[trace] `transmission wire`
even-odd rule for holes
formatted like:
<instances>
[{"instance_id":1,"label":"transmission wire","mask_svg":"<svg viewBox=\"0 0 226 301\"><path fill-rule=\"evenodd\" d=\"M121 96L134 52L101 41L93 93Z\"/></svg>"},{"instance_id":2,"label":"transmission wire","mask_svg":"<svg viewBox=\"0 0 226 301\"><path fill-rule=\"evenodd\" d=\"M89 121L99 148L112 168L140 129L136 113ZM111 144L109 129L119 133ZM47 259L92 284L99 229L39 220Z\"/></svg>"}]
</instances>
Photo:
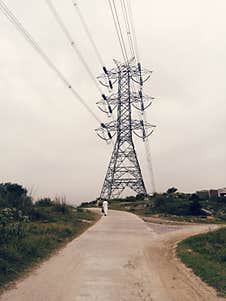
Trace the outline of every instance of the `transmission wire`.
<instances>
[{"instance_id":1,"label":"transmission wire","mask_svg":"<svg viewBox=\"0 0 226 301\"><path fill-rule=\"evenodd\" d=\"M149 137L148 136L145 140L145 146L146 158L148 165L148 170L151 181L152 191L154 194L156 191L155 179L154 174L152 161L152 157L150 143ZM144 122L146 122L147 121L146 116L146 112L144 112L143 115Z\"/></svg>"},{"instance_id":2,"label":"transmission wire","mask_svg":"<svg viewBox=\"0 0 226 301\"><path fill-rule=\"evenodd\" d=\"M122 30L119 17L117 10L116 3L115 5L115 0L111 0L113 1L113 5L115 13L116 19L118 25L119 31L121 38L123 47L124 47L126 59L127 59L127 63L129 61L128 58L126 46L124 39Z\"/></svg>"},{"instance_id":3,"label":"transmission wire","mask_svg":"<svg viewBox=\"0 0 226 301\"><path fill-rule=\"evenodd\" d=\"M130 24L129 18L127 10L125 3L125 1L124 0L120 0L122 10L124 19L125 26L128 39L129 49L130 47L131 57L137 58L136 57L136 56L133 44L133 40L131 36L132 33L130 27L131 27Z\"/></svg>"},{"instance_id":4,"label":"transmission wire","mask_svg":"<svg viewBox=\"0 0 226 301\"><path fill-rule=\"evenodd\" d=\"M71 91L76 99L78 99L80 102L87 110L96 120L98 123L102 123L98 117L91 109L80 95L72 86L70 83L58 69L41 48L37 42L35 41L31 35L20 22L17 18L4 2L4 1L0 0L0 9L2 12L7 18L24 37L27 41L38 53L49 67L51 69L56 73L59 78Z\"/></svg>"},{"instance_id":5,"label":"transmission wire","mask_svg":"<svg viewBox=\"0 0 226 301\"><path fill-rule=\"evenodd\" d=\"M136 34L135 26L134 23L134 19L133 12L131 4L131 0L125 0L127 4L128 10L128 14L132 30L133 37L134 43L134 47L136 55L137 60L138 62L140 61L138 45Z\"/></svg>"},{"instance_id":6,"label":"transmission wire","mask_svg":"<svg viewBox=\"0 0 226 301\"><path fill-rule=\"evenodd\" d=\"M123 45L121 38L120 32L118 27L116 18L114 12L113 6L112 5L111 0L108 0L109 5L111 12L114 23L114 24L116 31L117 36L120 46L124 61L125 61L125 63L128 61Z\"/></svg>"},{"instance_id":7,"label":"transmission wire","mask_svg":"<svg viewBox=\"0 0 226 301\"><path fill-rule=\"evenodd\" d=\"M94 83L98 90L99 90L100 94L103 94L101 89L98 83L89 66L85 59L76 45L73 39L66 26L61 17L54 6L51 0L45 0L48 6L55 18L58 24L68 40L70 44L82 63L85 68L91 79Z\"/></svg>"},{"instance_id":8,"label":"transmission wire","mask_svg":"<svg viewBox=\"0 0 226 301\"><path fill-rule=\"evenodd\" d=\"M131 0L125 0L127 4L127 8L125 3L123 0L119 0L124 3L124 8L126 16L124 18L126 17L127 19L128 24L130 24L132 29L133 42L132 43L135 55L135 57L138 63L139 63L140 58L139 57L138 43L137 42L136 33L134 23L133 13L131 4ZM149 137L147 137L144 142L145 148L146 158L148 165L148 170L151 181L152 191L154 193L156 192L156 188L154 175L153 168L151 150ZM146 113L144 110L141 115L142 120L143 120L145 124L147 121L146 117ZM127 14L127 9L128 7L128 12ZM134 89L134 84L133 86L133 91ZM142 90L142 85L141 87L141 92ZM130 25L128 28L130 29ZM128 42L131 43L131 41Z\"/></svg>"},{"instance_id":9,"label":"transmission wire","mask_svg":"<svg viewBox=\"0 0 226 301\"><path fill-rule=\"evenodd\" d=\"M79 6L77 2L77 1L72 0L73 4L81 22L88 37L91 44L92 45L98 59L101 66L101 67L105 66L102 56L94 40L87 24Z\"/></svg>"},{"instance_id":10,"label":"transmission wire","mask_svg":"<svg viewBox=\"0 0 226 301\"><path fill-rule=\"evenodd\" d=\"M94 39L93 38L89 28L87 24L80 8L77 1L73 0L72 0L73 6L74 6L81 23L87 35L91 45L92 45L93 49L100 64L102 69L103 69L107 79L112 86L110 79L109 78L109 77L107 69L105 66L104 61L100 52L101 51L99 51ZM109 112L108 115L109 118L111 116L114 122L114 116L113 112ZM105 111L106 109L106 103L108 107L109 105L109 104L108 100L105 100ZM108 87L108 91L110 94L111 90L110 86L108 86Z\"/></svg>"}]
</instances>

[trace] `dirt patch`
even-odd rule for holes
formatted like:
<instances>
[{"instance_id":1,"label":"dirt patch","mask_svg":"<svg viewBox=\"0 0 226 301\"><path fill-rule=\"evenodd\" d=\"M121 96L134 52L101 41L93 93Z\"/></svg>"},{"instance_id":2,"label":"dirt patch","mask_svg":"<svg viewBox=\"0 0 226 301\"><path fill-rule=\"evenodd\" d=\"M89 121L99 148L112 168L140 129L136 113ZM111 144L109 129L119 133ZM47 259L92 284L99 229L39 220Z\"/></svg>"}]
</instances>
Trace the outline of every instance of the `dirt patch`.
<instances>
[{"instance_id":1,"label":"dirt patch","mask_svg":"<svg viewBox=\"0 0 226 301\"><path fill-rule=\"evenodd\" d=\"M202 281L176 257L176 246L178 242L192 235L209 231L209 228L216 229L217 225L205 226L201 225L185 226L174 226L149 224L149 227L155 230L157 229L159 236L153 243L151 247L147 248L146 253L149 259L149 262L152 268L158 273L163 287L159 289L166 290L171 300L178 301L184 300L187 301L207 301L226 300L225 298L218 297L216 291L212 288L208 286Z\"/></svg>"}]
</instances>

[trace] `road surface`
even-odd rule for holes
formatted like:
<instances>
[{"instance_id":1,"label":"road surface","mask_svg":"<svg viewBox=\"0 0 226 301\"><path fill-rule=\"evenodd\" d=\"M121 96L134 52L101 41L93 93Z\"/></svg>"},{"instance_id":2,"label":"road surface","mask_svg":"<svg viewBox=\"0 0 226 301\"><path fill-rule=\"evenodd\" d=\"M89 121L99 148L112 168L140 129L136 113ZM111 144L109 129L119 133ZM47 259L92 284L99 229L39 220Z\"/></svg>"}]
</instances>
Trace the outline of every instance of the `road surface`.
<instances>
[{"instance_id":1,"label":"road surface","mask_svg":"<svg viewBox=\"0 0 226 301\"><path fill-rule=\"evenodd\" d=\"M82 235L71 242L57 254L42 264L24 279L17 282L15 287L3 294L0 299L2 301L131 301L202 301L226 300L217 297L215 291L206 285L174 257L174 246L177 241L195 233L206 231L210 227L206 225L182 226L147 224L136 216L125 212L110 211L108 216L104 217Z\"/></svg>"}]
</instances>

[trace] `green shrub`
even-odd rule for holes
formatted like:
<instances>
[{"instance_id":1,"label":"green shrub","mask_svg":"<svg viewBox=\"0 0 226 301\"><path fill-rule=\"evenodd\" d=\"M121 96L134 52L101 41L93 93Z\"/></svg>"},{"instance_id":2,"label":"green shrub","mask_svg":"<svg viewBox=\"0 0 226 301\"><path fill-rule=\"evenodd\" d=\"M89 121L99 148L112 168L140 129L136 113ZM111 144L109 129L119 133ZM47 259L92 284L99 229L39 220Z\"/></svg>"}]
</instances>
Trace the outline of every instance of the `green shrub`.
<instances>
[{"instance_id":1,"label":"green shrub","mask_svg":"<svg viewBox=\"0 0 226 301\"><path fill-rule=\"evenodd\" d=\"M39 200L35 203L35 206L45 207L49 207L54 205L53 201L49 198L43 198Z\"/></svg>"}]
</instances>

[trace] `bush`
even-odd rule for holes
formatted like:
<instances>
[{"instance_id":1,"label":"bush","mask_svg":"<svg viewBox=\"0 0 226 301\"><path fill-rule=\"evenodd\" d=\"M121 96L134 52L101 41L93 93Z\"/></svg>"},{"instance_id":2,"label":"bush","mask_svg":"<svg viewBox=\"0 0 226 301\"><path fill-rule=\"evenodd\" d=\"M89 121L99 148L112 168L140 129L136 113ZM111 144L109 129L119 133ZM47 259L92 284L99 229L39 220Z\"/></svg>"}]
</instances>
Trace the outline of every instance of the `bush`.
<instances>
[{"instance_id":1,"label":"bush","mask_svg":"<svg viewBox=\"0 0 226 301\"><path fill-rule=\"evenodd\" d=\"M30 221L29 220L28 216L23 215L21 211L19 209L19 211L14 208L6 208L0 211L0 243L3 244L5 243L13 240L17 242L20 239L24 236L25 230L25 224Z\"/></svg>"},{"instance_id":2,"label":"bush","mask_svg":"<svg viewBox=\"0 0 226 301\"><path fill-rule=\"evenodd\" d=\"M68 214L69 212L69 206L67 206L66 202L66 198L64 197L56 197L54 201L54 205L55 211L65 214Z\"/></svg>"},{"instance_id":3,"label":"bush","mask_svg":"<svg viewBox=\"0 0 226 301\"><path fill-rule=\"evenodd\" d=\"M35 203L35 206L45 207L49 207L54 205L53 201L49 198L43 198L39 200Z\"/></svg>"}]
</instances>

